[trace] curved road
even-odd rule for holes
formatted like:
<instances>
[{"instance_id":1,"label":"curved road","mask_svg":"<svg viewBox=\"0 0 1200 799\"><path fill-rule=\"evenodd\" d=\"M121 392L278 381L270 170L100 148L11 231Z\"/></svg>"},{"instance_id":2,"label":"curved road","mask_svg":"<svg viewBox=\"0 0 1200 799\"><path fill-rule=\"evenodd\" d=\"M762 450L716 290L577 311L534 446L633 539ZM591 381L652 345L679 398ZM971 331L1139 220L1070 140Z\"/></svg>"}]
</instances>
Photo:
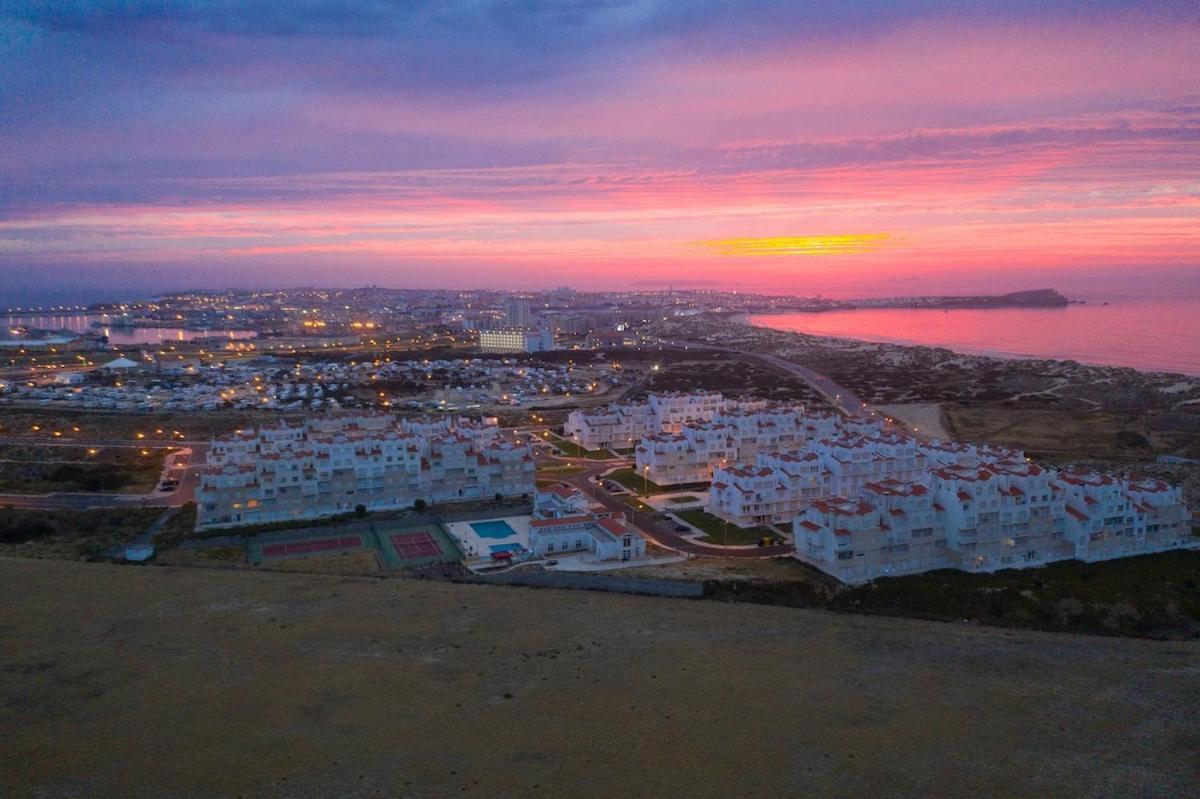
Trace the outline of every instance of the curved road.
<instances>
[{"instance_id":1,"label":"curved road","mask_svg":"<svg viewBox=\"0 0 1200 799\"><path fill-rule=\"evenodd\" d=\"M747 357L755 358L803 380L824 397L838 410L847 415L855 416L866 412L866 405L851 391L839 385L826 376L806 367L772 355L689 341L669 341L664 343L685 349L696 349L721 352Z\"/></svg>"}]
</instances>

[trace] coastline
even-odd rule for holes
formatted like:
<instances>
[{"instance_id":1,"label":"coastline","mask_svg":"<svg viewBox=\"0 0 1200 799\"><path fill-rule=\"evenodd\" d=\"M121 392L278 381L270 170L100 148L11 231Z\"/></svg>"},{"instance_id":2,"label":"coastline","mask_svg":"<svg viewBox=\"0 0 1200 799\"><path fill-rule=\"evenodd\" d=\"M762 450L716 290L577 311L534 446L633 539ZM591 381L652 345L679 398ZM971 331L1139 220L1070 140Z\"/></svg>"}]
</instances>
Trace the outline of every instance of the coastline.
<instances>
[{"instance_id":1,"label":"coastline","mask_svg":"<svg viewBox=\"0 0 1200 799\"><path fill-rule=\"evenodd\" d=\"M1048 352L1030 352L1011 348L974 345L963 342L938 343L894 335L867 336L795 329L762 323L765 316L794 319L802 315L792 312L777 313L738 313L726 317L729 322L760 330L794 334L837 342L865 345L888 346L944 351L967 357L987 358L1001 361L1073 363L1088 367L1107 369L1126 369L1147 374L1176 375L1186 379L1200 379L1200 366L1165 366L1122 363L1120 357L1106 358L1102 356ZM891 311L900 314L910 313L921 314L925 309L900 308ZM970 309L990 313L1001 312L1005 309ZM946 313L965 309L949 309Z\"/></svg>"}]
</instances>

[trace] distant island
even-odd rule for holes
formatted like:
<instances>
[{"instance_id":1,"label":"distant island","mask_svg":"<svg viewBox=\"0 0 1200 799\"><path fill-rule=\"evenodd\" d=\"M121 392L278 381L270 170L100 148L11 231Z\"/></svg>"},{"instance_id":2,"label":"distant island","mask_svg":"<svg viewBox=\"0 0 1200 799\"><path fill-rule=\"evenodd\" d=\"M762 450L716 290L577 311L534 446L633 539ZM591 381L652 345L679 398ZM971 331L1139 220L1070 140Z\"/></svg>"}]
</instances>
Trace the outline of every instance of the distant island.
<instances>
[{"instance_id":1,"label":"distant island","mask_svg":"<svg viewBox=\"0 0 1200 799\"><path fill-rule=\"evenodd\" d=\"M854 300L847 304L853 307L897 307L974 308L1045 307L1066 307L1070 301L1055 289L1036 289L997 295L954 296L902 297L868 300Z\"/></svg>"},{"instance_id":2,"label":"distant island","mask_svg":"<svg viewBox=\"0 0 1200 799\"><path fill-rule=\"evenodd\" d=\"M982 309L1023 307L1028 308L1048 308L1065 307L1071 302L1055 289L1035 289L996 295L944 296L910 296L846 300L832 300L820 298L799 298L780 301L775 299L764 307L750 307L742 311L751 313L808 312L819 312L868 308L915 308Z\"/></svg>"}]
</instances>

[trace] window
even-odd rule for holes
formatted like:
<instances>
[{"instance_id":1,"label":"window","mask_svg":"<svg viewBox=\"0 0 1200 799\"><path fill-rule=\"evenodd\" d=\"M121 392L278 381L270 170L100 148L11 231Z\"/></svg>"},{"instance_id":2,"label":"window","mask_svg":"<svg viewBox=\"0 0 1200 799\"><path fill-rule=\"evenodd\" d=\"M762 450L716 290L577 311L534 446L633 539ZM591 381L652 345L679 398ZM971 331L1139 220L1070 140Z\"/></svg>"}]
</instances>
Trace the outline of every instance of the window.
<instances>
[{"instance_id":1,"label":"window","mask_svg":"<svg viewBox=\"0 0 1200 799\"><path fill-rule=\"evenodd\" d=\"M853 556L853 552L848 550L843 551L839 551L837 554L837 560L850 560Z\"/></svg>"}]
</instances>

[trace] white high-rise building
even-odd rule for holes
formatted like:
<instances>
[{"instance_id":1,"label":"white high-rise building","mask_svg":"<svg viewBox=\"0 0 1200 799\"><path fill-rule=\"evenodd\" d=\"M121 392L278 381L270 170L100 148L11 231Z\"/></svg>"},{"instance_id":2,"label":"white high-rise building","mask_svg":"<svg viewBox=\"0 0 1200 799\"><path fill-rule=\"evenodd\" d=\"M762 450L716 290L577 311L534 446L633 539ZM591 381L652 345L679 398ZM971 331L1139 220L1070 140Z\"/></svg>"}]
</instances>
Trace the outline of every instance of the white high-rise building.
<instances>
[{"instance_id":1,"label":"white high-rise building","mask_svg":"<svg viewBox=\"0 0 1200 799\"><path fill-rule=\"evenodd\" d=\"M520 329L529 327L531 323L530 305L527 300L514 298L509 300L505 303L506 323L509 328Z\"/></svg>"}]
</instances>

